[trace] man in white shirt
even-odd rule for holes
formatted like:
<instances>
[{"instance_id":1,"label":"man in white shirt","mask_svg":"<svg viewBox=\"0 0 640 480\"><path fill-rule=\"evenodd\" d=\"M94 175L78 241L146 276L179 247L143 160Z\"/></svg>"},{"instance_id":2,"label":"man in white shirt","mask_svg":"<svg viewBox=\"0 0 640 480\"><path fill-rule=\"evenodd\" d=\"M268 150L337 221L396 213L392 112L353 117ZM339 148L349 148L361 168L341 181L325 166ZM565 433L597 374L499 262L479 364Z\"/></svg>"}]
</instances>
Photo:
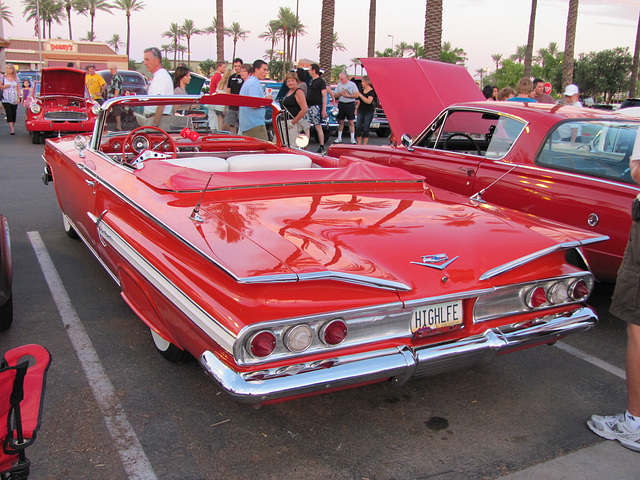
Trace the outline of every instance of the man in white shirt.
<instances>
[{"instance_id":1,"label":"man in white shirt","mask_svg":"<svg viewBox=\"0 0 640 480\"><path fill-rule=\"evenodd\" d=\"M170 74L162 66L162 56L160 50L155 47L144 49L144 57L143 62L148 71L152 73L153 75L148 88L148 95L173 95L173 83ZM162 107L156 107L152 106L144 108L145 125L150 125L158 127L166 131L170 130L171 121L172 105Z\"/></svg>"}]
</instances>

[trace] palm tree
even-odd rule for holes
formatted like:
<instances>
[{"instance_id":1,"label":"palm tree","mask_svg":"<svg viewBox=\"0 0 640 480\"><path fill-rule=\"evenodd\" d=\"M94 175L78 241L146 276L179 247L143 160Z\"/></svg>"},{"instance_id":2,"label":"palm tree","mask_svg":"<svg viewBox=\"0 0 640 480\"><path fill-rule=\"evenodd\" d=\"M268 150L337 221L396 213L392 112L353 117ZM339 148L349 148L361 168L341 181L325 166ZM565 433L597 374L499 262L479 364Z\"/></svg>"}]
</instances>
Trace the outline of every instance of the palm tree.
<instances>
[{"instance_id":1,"label":"palm tree","mask_svg":"<svg viewBox=\"0 0 640 480\"><path fill-rule=\"evenodd\" d=\"M186 38L187 44L187 57L190 63L191 52L190 47L190 40L193 35L198 35L203 33L203 31L196 28L195 27L194 21L189 19L185 19L182 26L180 27L182 36Z\"/></svg>"},{"instance_id":2,"label":"palm tree","mask_svg":"<svg viewBox=\"0 0 640 480\"><path fill-rule=\"evenodd\" d=\"M355 57L357 58L352 58L350 61L352 66L354 67L354 75L357 75L357 70L358 66L363 67L362 64L362 63L359 58Z\"/></svg>"},{"instance_id":3,"label":"palm tree","mask_svg":"<svg viewBox=\"0 0 640 480\"><path fill-rule=\"evenodd\" d=\"M537 0L531 0L531 10L529 27L528 38L525 54L524 63L524 77L530 77L531 75L532 58L533 54L533 48L535 25L535 21L537 5Z\"/></svg>"},{"instance_id":4,"label":"palm tree","mask_svg":"<svg viewBox=\"0 0 640 480\"><path fill-rule=\"evenodd\" d=\"M269 63L272 59L275 51L275 46L278 41L282 38L282 32L280 28L279 24L277 20L271 20L267 25L267 30L259 34L257 38L263 38L267 41L271 42L271 47L269 57Z\"/></svg>"},{"instance_id":5,"label":"palm tree","mask_svg":"<svg viewBox=\"0 0 640 480\"><path fill-rule=\"evenodd\" d=\"M517 47L516 52L510 56L511 60L520 64L524 61L526 54L526 45L520 45L518 46Z\"/></svg>"},{"instance_id":6,"label":"palm tree","mask_svg":"<svg viewBox=\"0 0 640 480\"><path fill-rule=\"evenodd\" d=\"M331 72L333 48L333 33L335 17L335 0L322 0L321 28L320 39L320 47L319 58L321 70L327 72Z\"/></svg>"},{"instance_id":7,"label":"palm tree","mask_svg":"<svg viewBox=\"0 0 640 480\"><path fill-rule=\"evenodd\" d=\"M425 57L426 59L439 61L441 56L442 28L443 0L426 0L425 26L424 35L424 42Z\"/></svg>"},{"instance_id":8,"label":"palm tree","mask_svg":"<svg viewBox=\"0 0 640 480\"><path fill-rule=\"evenodd\" d=\"M406 42L403 41L398 43L395 47L399 57L404 57L404 55L406 51L411 49L410 45Z\"/></svg>"},{"instance_id":9,"label":"palm tree","mask_svg":"<svg viewBox=\"0 0 640 480\"><path fill-rule=\"evenodd\" d=\"M169 44L162 44L160 48L164 55L164 57L167 57L169 53L173 52L174 50L173 45Z\"/></svg>"},{"instance_id":10,"label":"palm tree","mask_svg":"<svg viewBox=\"0 0 640 480\"><path fill-rule=\"evenodd\" d=\"M503 55L498 53L494 54L492 54L491 57L495 63L496 65L496 70L500 69L499 68L500 63L503 57Z\"/></svg>"},{"instance_id":11,"label":"palm tree","mask_svg":"<svg viewBox=\"0 0 640 480\"><path fill-rule=\"evenodd\" d=\"M345 51L347 50L345 46L339 41L338 34L337 32L334 32L332 36L331 45L332 47L332 51ZM316 47L321 48L321 44L319 42Z\"/></svg>"},{"instance_id":12,"label":"palm tree","mask_svg":"<svg viewBox=\"0 0 640 480\"><path fill-rule=\"evenodd\" d=\"M445 41L447 42L443 42L442 46L439 60L443 62L455 64L460 65L464 65L467 59L467 53L460 47L453 48L451 42Z\"/></svg>"},{"instance_id":13,"label":"palm tree","mask_svg":"<svg viewBox=\"0 0 640 480\"><path fill-rule=\"evenodd\" d=\"M216 15L215 19L216 25L216 32L217 54L217 60L224 60L224 32L223 9L223 0L216 0Z\"/></svg>"},{"instance_id":14,"label":"palm tree","mask_svg":"<svg viewBox=\"0 0 640 480\"><path fill-rule=\"evenodd\" d=\"M135 11L140 11L144 9L146 5L140 0L114 0L114 5L116 8L124 11L127 19L127 27L126 50L126 54L129 58L130 50L130 21L131 13Z\"/></svg>"},{"instance_id":15,"label":"palm tree","mask_svg":"<svg viewBox=\"0 0 640 480\"><path fill-rule=\"evenodd\" d=\"M278 24L281 31L284 42L285 60L285 70L289 70L293 57L293 39L298 35L302 35L306 33L304 25L299 22L299 18L287 7L280 7L276 21Z\"/></svg>"},{"instance_id":16,"label":"palm tree","mask_svg":"<svg viewBox=\"0 0 640 480\"><path fill-rule=\"evenodd\" d=\"M174 67L175 69L177 58L178 46L180 45L181 33L180 28L176 22L172 22L169 29L161 34L162 37L169 38L171 39L171 46L174 53Z\"/></svg>"},{"instance_id":17,"label":"palm tree","mask_svg":"<svg viewBox=\"0 0 640 480\"><path fill-rule=\"evenodd\" d=\"M46 28L49 27L49 37L51 37L51 25L54 21L59 24L61 23L63 6L62 2L57 2L53 0L23 0L22 3L24 7L23 14L27 20L42 21L42 32L44 37L46 38Z\"/></svg>"},{"instance_id":18,"label":"palm tree","mask_svg":"<svg viewBox=\"0 0 640 480\"><path fill-rule=\"evenodd\" d=\"M575 40L577 21L579 0L569 0L569 7L566 31L563 64L562 88L564 89L567 85L572 83L573 79L574 59L574 54Z\"/></svg>"},{"instance_id":19,"label":"palm tree","mask_svg":"<svg viewBox=\"0 0 640 480\"><path fill-rule=\"evenodd\" d=\"M64 8L67 14L67 19L69 35L69 39L72 40L71 13L72 10L78 10L78 6L81 6L83 0L64 0Z\"/></svg>"},{"instance_id":20,"label":"palm tree","mask_svg":"<svg viewBox=\"0 0 640 480\"><path fill-rule=\"evenodd\" d=\"M14 15L10 12L8 7L4 5L4 4L1 0L0 2L0 38L4 38L3 35L4 35L2 29L3 29L2 24L4 20L12 26L13 26L11 19Z\"/></svg>"},{"instance_id":21,"label":"palm tree","mask_svg":"<svg viewBox=\"0 0 640 480\"><path fill-rule=\"evenodd\" d=\"M407 49L411 52L411 55L415 58L420 58L424 57L424 45L420 42L414 42L413 44L409 45Z\"/></svg>"},{"instance_id":22,"label":"palm tree","mask_svg":"<svg viewBox=\"0 0 640 480\"><path fill-rule=\"evenodd\" d=\"M632 68L631 73L629 93L629 97L634 98L636 93L636 86L637 86L640 58L640 16L639 16L635 47Z\"/></svg>"},{"instance_id":23,"label":"palm tree","mask_svg":"<svg viewBox=\"0 0 640 480\"><path fill-rule=\"evenodd\" d=\"M89 15L90 19L90 30L91 34L89 37L95 39L94 28L94 22L97 11L103 11L113 15L111 11L112 5L105 0L79 0L78 3L77 12L85 16Z\"/></svg>"},{"instance_id":24,"label":"palm tree","mask_svg":"<svg viewBox=\"0 0 640 480\"><path fill-rule=\"evenodd\" d=\"M235 58L236 52L237 41L240 40L245 41L248 37L250 31L242 29L238 22L232 22L231 27L225 27L224 32L225 30L225 35L232 38L234 47L233 48L233 58Z\"/></svg>"},{"instance_id":25,"label":"palm tree","mask_svg":"<svg viewBox=\"0 0 640 480\"><path fill-rule=\"evenodd\" d=\"M368 57L373 57L375 54L375 42L376 20L376 10L377 6L376 4L376 0L370 0L369 19L368 41L368 45L367 52Z\"/></svg>"},{"instance_id":26,"label":"palm tree","mask_svg":"<svg viewBox=\"0 0 640 480\"><path fill-rule=\"evenodd\" d=\"M113 34L112 38L106 41L107 45L108 45L113 48L116 54L119 52L119 48L124 47L125 47L125 43L121 41L119 34Z\"/></svg>"},{"instance_id":27,"label":"palm tree","mask_svg":"<svg viewBox=\"0 0 640 480\"><path fill-rule=\"evenodd\" d=\"M97 39L94 32L90 31L88 31L85 37L84 37L79 40L84 41L95 42Z\"/></svg>"}]
</instances>

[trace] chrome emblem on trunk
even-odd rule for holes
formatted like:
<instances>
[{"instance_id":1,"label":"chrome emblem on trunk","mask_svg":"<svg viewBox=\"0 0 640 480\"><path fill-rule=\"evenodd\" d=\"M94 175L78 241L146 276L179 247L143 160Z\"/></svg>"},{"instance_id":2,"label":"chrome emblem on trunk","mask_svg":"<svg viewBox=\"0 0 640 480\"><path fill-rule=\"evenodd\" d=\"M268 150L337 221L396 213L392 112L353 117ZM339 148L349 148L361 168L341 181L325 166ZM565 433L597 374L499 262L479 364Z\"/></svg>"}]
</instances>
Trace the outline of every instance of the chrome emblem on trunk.
<instances>
[{"instance_id":1,"label":"chrome emblem on trunk","mask_svg":"<svg viewBox=\"0 0 640 480\"><path fill-rule=\"evenodd\" d=\"M432 254L428 255L422 256L422 262L410 262L410 263L442 270L452 263L454 261L460 257L458 255L450 260L446 254Z\"/></svg>"}]
</instances>

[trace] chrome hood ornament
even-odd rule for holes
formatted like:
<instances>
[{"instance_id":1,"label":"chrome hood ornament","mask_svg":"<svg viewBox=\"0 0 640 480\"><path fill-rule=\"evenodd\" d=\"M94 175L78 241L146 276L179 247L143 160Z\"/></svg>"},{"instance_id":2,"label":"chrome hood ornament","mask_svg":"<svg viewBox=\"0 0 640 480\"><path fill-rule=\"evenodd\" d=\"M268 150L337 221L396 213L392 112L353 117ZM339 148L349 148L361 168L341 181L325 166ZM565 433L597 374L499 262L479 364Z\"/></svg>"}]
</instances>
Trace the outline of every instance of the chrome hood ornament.
<instances>
[{"instance_id":1,"label":"chrome hood ornament","mask_svg":"<svg viewBox=\"0 0 640 480\"><path fill-rule=\"evenodd\" d=\"M449 260L449 257L444 253L442 254L434 254L422 256L422 262L410 262L410 263L423 266L434 268L440 270L442 270L452 263L454 261L459 258L459 255Z\"/></svg>"}]
</instances>

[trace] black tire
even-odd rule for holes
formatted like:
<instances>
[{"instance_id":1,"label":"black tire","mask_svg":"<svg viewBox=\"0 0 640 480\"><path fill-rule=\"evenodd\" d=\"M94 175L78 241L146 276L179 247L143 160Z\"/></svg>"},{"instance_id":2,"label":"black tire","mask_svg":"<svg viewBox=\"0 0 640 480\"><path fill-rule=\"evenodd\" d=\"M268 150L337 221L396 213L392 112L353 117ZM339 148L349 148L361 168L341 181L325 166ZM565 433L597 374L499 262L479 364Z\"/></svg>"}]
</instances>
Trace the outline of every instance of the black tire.
<instances>
[{"instance_id":1,"label":"black tire","mask_svg":"<svg viewBox=\"0 0 640 480\"><path fill-rule=\"evenodd\" d=\"M172 363L182 363L192 358L188 352L167 341L160 336L155 331L151 330L152 340L157 351L167 360Z\"/></svg>"},{"instance_id":2,"label":"black tire","mask_svg":"<svg viewBox=\"0 0 640 480\"><path fill-rule=\"evenodd\" d=\"M382 128L384 129L378 129L376 132L377 136L380 137L387 137L390 133L390 129L386 128Z\"/></svg>"},{"instance_id":3,"label":"black tire","mask_svg":"<svg viewBox=\"0 0 640 480\"><path fill-rule=\"evenodd\" d=\"M62 215L63 219L63 227L67 236L68 236L73 239L79 239L79 237L77 233L67 219L67 218L64 214Z\"/></svg>"},{"instance_id":4,"label":"black tire","mask_svg":"<svg viewBox=\"0 0 640 480\"><path fill-rule=\"evenodd\" d=\"M35 144L39 144L41 140L41 136L40 132L33 132L31 133L32 139L32 143Z\"/></svg>"},{"instance_id":5,"label":"black tire","mask_svg":"<svg viewBox=\"0 0 640 480\"><path fill-rule=\"evenodd\" d=\"M13 310L12 297L9 297L9 300L5 304L0 307L0 333L9 329L12 323L13 319Z\"/></svg>"}]
</instances>

